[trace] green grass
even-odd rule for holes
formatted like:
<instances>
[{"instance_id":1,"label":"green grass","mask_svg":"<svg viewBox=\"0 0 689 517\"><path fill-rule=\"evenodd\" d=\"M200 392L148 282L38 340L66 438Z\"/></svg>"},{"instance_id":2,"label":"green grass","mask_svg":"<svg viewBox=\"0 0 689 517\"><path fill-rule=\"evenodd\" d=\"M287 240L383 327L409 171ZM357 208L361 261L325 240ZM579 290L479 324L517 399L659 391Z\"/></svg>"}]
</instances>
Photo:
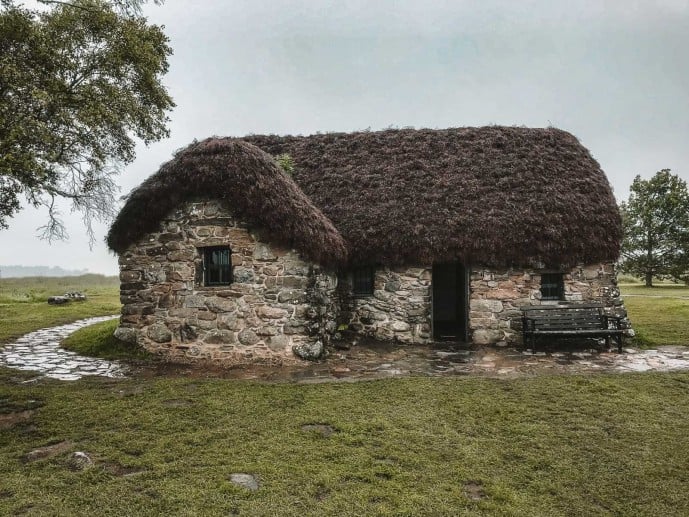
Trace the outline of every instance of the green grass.
<instances>
[{"instance_id":1,"label":"green grass","mask_svg":"<svg viewBox=\"0 0 689 517\"><path fill-rule=\"evenodd\" d=\"M632 344L645 348L652 348L664 345L680 345L689 346L689 287L675 284L663 284L656 287L648 288L641 285L620 285L626 309L636 334Z\"/></svg>"},{"instance_id":2,"label":"green grass","mask_svg":"<svg viewBox=\"0 0 689 517\"><path fill-rule=\"evenodd\" d=\"M101 275L82 275L84 276L55 278L45 277L0 279L0 345L31 331L41 328L63 324L89 317L120 313L119 290L119 282L117 277L105 277ZM52 295L58 295L70 291L81 291L89 298L84 302L71 302L65 305L55 306L47 304L47 298Z\"/></svg>"},{"instance_id":3,"label":"green grass","mask_svg":"<svg viewBox=\"0 0 689 517\"><path fill-rule=\"evenodd\" d=\"M689 373L570 376L547 376L509 380L470 378L411 378L355 383L307 385L271 384L196 378L131 379L120 381L92 379L72 383L48 382L18 386L16 372L0 371L0 413L38 407L30 421L0 430L0 514L65 515L411 515L688 515L689 509ZM70 451L84 451L94 458L95 466L82 472L68 469L66 452L51 458L25 463L23 457L34 448L65 440L71 442ZM232 486L229 478L235 471L256 474L263 486L255 493ZM328 437L300 427L312 423L327 423L337 430ZM472 489L484 498L475 502L468 497Z\"/></svg>"},{"instance_id":4,"label":"green grass","mask_svg":"<svg viewBox=\"0 0 689 517\"><path fill-rule=\"evenodd\" d=\"M62 341L61 346L66 349L82 355L112 360L132 360L153 359L152 355L136 345L124 342L114 337L113 333L119 324L119 320L111 320L88 326L78 330Z\"/></svg>"},{"instance_id":5,"label":"green grass","mask_svg":"<svg viewBox=\"0 0 689 517\"><path fill-rule=\"evenodd\" d=\"M642 282L640 278L629 275L623 274L618 274L617 278L619 283L622 284L638 284Z\"/></svg>"},{"instance_id":6,"label":"green grass","mask_svg":"<svg viewBox=\"0 0 689 517\"><path fill-rule=\"evenodd\" d=\"M685 298L689 298L689 287L681 284L664 283L655 285L652 287L646 287L642 284L628 285L630 284L621 284L620 287L623 294L627 294L647 296L681 297Z\"/></svg>"},{"instance_id":7,"label":"green grass","mask_svg":"<svg viewBox=\"0 0 689 517\"><path fill-rule=\"evenodd\" d=\"M508 515L513 516L610 515L684 516L689 510L689 373L666 373L538 377L503 380L476 378L410 378L339 384L266 384L203 378L202 370L192 377L135 377L121 380L89 378L70 383L48 380L23 384L36 374L0 368L0 515L354 515ZM21 335L40 323L28 317L32 310L43 313L40 327L89 316L88 311L118 312L117 283L106 278L71 287L37 283L24 289L0 283L0 335ZM624 300L642 343L689 342L689 299L628 297ZM114 321L83 329L68 339L67 346L88 354L130 354L130 350L113 350ZM90 295L88 303L49 307L43 299L66 290L81 290ZM228 481L235 471L257 474L262 486L257 492L247 492ZM65 441L67 451L28 463L25 454L39 447ZM94 466L82 471L69 468L68 458L71 451L84 451L94 459ZM328 424L336 430L330 437L302 429L302 424ZM7 307L16 308L16 319L6 319ZM72 307L73 313L53 311Z\"/></svg>"}]
</instances>

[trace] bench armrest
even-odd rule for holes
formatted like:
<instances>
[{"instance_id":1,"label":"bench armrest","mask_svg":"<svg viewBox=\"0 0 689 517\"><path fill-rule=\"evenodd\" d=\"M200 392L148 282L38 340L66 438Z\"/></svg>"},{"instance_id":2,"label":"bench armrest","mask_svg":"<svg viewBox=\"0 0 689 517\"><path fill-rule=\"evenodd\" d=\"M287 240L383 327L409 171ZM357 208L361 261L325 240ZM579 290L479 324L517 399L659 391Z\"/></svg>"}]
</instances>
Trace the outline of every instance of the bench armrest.
<instances>
[{"instance_id":1,"label":"bench armrest","mask_svg":"<svg viewBox=\"0 0 689 517\"><path fill-rule=\"evenodd\" d=\"M613 322L615 326L616 329L620 329L620 325L622 320L624 319L623 317L610 315L604 314L607 327L610 322Z\"/></svg>"},{"instance_id":2,"label":"bench armrest","mask_svg":"<svg viewBox=\"0 0 689 517\"><path fill-rule=\"evenodd\" d=\"M532 317L529 317L524 314L522 317L523 331L531 331L535 329L535 325L536 319Z\"/></svg>"}]
</instances>

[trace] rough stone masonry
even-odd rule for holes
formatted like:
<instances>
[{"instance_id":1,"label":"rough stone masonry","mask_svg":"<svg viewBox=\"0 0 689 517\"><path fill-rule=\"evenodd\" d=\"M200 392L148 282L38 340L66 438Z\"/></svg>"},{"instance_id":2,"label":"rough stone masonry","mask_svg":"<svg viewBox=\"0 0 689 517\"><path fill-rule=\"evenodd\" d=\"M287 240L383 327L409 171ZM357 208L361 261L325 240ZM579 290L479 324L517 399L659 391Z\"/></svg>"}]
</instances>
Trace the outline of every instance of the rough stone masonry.
<instances>
[{"instance_id":1,"label":"rough stone masonry","mask_svg":"<svg viewBox=\"0 0 689 517\"><path fill-rule=\"evenodd\" d=\"M336 302L333 296L337 283L336 276L300 259L295 251L264 243L256 232L247 225L237 221L216 201L185 204L162 221L158 232L149 235L120 255L121 302L123 306L120 326L115 333L118 338L139 344L174 361L208 361L230 365L249 363L281 364L298 360L294 354L304 349L309 353L319 341L323 346L335 329ZM202 248L217 245L230 245L233 280L230 286L202 286Z\"/></svg>"}]
</instances>

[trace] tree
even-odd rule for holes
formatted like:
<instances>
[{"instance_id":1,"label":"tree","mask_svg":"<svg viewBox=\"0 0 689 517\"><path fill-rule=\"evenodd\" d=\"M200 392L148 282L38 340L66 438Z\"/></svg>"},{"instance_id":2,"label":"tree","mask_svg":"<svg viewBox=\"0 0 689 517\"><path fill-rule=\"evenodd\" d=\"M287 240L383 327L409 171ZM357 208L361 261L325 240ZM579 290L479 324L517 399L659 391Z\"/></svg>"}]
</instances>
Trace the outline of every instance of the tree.
<instances>
[{"instance_id":1,"label":"tree","mask_svg":"<svg viewBox=\"0 0 689 517\"><path fill-rule=\"evenodd\" d=\"M630 196L627 202L622 202L620 206L624 229L621 270L644 279L646 287L652 287L653 278L663 278L686 279L689 274L689 193L686 182L671 173L669 169L662 169L649 180L643 180L637 175L630 188Z\"/></svg>"},{"instance_id":2,"label":"tree","mask_svg":"<svg viewBox=\"0 0 689 517\"><path fill-rule=\"evenodd\" d=\"M81 212L88 232L93 242L92 220L109 220L114 214L118 189L114 179L124 165L132 162L135 156L135 136L147 144L168 136L167 112L175 105L160 80L168 69L167 57L172 53L161 27L149 24L140 14L141 0L75 0L67 2L44 0L45 9L27 9L10 0L0 0L0 229L8 227L9 219L20 210L22 195L33 206L46 206L49 220L43 229L43 236L49 239L67 236L54 202L59 198L70 199L73 210Z\"/></svg>"}]
</instances>

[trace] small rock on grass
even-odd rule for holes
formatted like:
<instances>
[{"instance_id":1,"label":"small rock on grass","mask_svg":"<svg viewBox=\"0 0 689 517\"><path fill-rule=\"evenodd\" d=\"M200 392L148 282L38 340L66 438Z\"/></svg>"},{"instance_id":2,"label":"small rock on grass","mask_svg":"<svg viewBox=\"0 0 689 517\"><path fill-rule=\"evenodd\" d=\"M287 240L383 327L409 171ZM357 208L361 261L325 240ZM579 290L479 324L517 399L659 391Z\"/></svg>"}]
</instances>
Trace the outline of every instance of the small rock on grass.
<instances>
[{"instance_id":1,"label":"small rock on grass","mask_svg":"<svg viewBox=\"0 0 689 517\"><path fill-rule=\"evenodd\" d=\"M85 470L93 465L93 461L89 455L84 452L78 451L73 453L69 456L68 463L69 467L74 470Z\"/></svg>"},{"instance_id":2,"label":"small rock on grass","mask_svg":"<svg viewBox=\"0 0 689 517\"><path fill-rule=\"evenodd\" d=\"M234 484L241 487L251 491L256 491L260 487L259 483L257 479L254 475L250 474L242 473L233 473L230 477L230 481Z\"/></svg>"}]
</instances>

